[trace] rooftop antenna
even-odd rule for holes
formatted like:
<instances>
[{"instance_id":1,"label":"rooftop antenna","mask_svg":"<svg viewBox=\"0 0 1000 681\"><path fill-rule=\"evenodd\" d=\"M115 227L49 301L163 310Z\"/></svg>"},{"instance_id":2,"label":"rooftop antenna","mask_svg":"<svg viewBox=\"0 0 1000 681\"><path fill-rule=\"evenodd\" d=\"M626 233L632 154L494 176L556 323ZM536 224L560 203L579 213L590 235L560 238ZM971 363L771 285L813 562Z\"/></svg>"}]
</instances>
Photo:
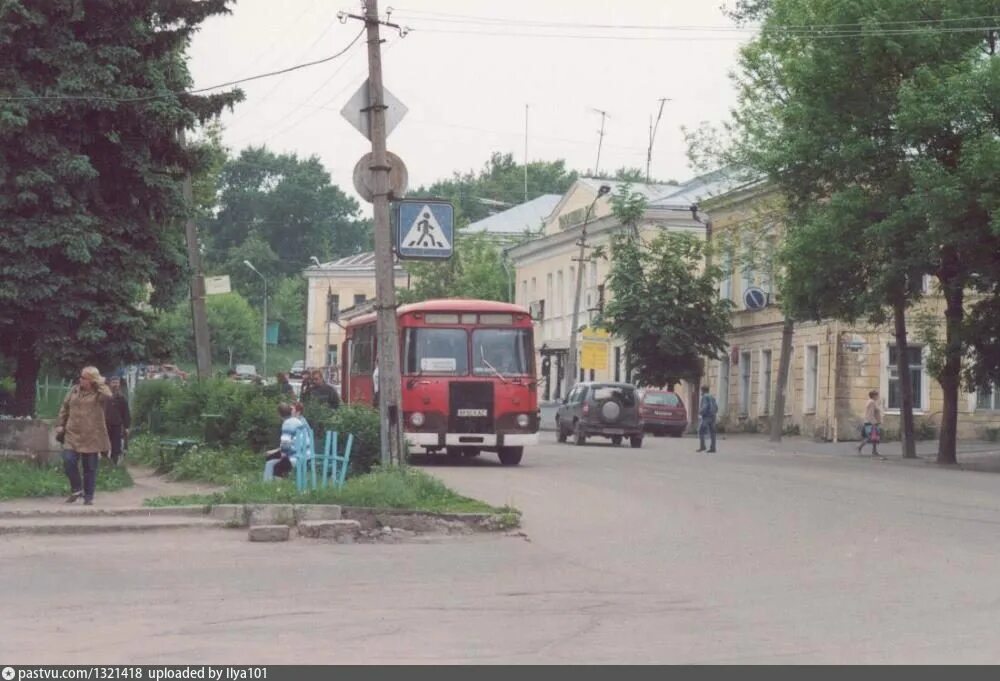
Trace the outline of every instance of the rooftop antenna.
<instances>
[{"instance_id":1,"label":"rooftop antenna","mask_svg":"<svg viewBox=\"0 0 1000 681\"><path fill-rule=\"evenodd\" d=\"M650 177L651 167L652 151L655 137L662 114L665 102L673 100L667 98L659 98L660 105L654 126L652 115L650 118L649 144L647 152L646 182L648 185L651 181Z\"/></svg>"},{"instance_id":2,"label":"rooftop antenna","mask_svg":"<svg viewBox=\"0 0 1000 681\"><path fill-rule=\"evenodd\" d=\"M609 117L607 112L603 110L592 108L593 111L601 114L601 127L599 131L599 140L597 152L597 157L594 170L594 177L600 177L599 168L601 151L603 140L605 133L605 120Z\"/></svg>"}]
</instances>

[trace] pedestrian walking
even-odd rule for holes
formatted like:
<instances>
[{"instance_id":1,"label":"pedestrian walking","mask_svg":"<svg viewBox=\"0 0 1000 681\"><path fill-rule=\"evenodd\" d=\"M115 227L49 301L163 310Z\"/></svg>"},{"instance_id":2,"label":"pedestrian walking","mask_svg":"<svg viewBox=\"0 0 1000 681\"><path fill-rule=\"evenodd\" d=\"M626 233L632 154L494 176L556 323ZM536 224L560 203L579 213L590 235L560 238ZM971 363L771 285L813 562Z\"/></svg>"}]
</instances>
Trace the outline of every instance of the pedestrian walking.
<instances>
[{"instance_id":1,"label":"pedestrian walking","mask_svg":"<svg viewBox=\"0 0 1000 681\"><path fill-rule=\"evenodd\" d=\"M113 464L117 465L122 456L124 449L123 445L128 436L130 425L130 412L127 398L122 389L120 377L112 377L107 381L111 394L105 402L105 418L110 444L110 458Z\"/></svg>"},{"instance_id":2,"label":"pedestrian walking","mask_svg":"<svg viewBox=\"0 0 1000 681\"><path fill-rule=\"evenodd\" d=\"M866 444L872 444L872 457L881 457L877 450L881 437L881 428L883 413L878 401L879 393L875 389L869 392L869 400L865 409L864 423L862 427L862 441L858 447L858 452L861 453Z\"/></svg>"},{"instance_id":3,"label":"pedestrian walking","mask_svg":"<svg viewBox=\"0 0 1000 681\"><path fill-rule=\"evenodd\" d=\"M79 381L70 391L64 400L58 416L57 436L64 445L63 457L65 474L69 480L71 493L65 502L72 503L83 496L85 505L92 505L95 491L99 452L110 451L111 447L106 424L105 405L111 396L111 392L97 368L90 366L81 370ZM84 473L81 481L80 464Z\"/></svg>"},{"instance_id":4,"label":"pedestrian walking","mask_svg":"<svg viewBox=\"0 0 1000 681\"><path fill-rule=\"evenodd\" d=\"M697 451L702 452L706 451L705 446L705 436L710 434L710 446L706 453L716 453L716 419L718 411L718 405L716 400L710 393L709 387L706 385L701 388L702 395L699 408L700 423L699 428L699 441L700 445Z\"/></svg>"}]
</instances>

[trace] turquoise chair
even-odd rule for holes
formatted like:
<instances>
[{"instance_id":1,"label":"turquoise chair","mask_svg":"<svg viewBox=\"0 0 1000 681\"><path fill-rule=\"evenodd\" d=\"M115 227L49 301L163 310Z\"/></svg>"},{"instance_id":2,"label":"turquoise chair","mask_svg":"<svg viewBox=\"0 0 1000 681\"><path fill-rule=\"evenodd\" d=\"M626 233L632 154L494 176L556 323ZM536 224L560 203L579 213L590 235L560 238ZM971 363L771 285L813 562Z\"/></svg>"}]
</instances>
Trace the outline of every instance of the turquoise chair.
<instances>
[{"instance_id":1,"label":"turquoise chair","mask_svg":"<svg viewBox=\"0 0 1000 681\"><path fill-rule=\"evenodd\" d=\"M308 474L311 468L312 478L312 488L316 488L316 468L315 464L316 456L313 430L308 426L304 426L297 431L293 440L293 449L295 460L294 466L296 479L296 487L300 493L308 487Z\"/></svg>"},{"instance_id":2,"label":"turquoise chair","mask_svg":"<svg viewBox=\"0 0 1000 681\"><path fill-rule=\"evenodd\" d=\"M353 435L348 433L343 453L339 453L339 434L334 431L327 431L324 452L322 456L322 472L321 483L325 486L332 484L338 487L343 485L348 471L353 444Z\"/></svg>"}]
</instances>

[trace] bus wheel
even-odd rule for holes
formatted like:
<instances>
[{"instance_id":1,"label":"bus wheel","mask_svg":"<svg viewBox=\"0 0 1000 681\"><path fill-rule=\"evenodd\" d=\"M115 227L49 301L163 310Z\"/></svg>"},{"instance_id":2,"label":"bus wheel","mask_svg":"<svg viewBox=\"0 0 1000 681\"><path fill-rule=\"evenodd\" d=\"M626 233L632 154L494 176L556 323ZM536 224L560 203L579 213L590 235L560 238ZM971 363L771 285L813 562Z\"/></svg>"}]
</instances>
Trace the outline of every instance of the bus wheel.
<instances>
[{"instance_id":1,"label":"bus wheel","mask_svg":"<svg viewBox=\"0 0 1000 681\"><path fill-rule=\"evenodd\" d=\"M478 457L481 453L479 449L472 447L466 447L462 449L462 455L466 458L473 458Z\"/></svg>"},{"instance_id":2,"label":"bus wheel","mask_svg":"<svg viewBox=\"0 0 1000 681\"><path fill-rule=\"evenodd\" d=\"M517 465L521 462L523 454L523 447L503 447L498 452L499 461L504 465L509 466Z\"/></svg>"},{"instance_id":3,"label":"bus wheel","mask_svg":"<svg viewBox=\"0 0 1000 681\"><path fill-rule=\"evenodd\" d=\"M611 436L611 441L614 446L620 446L622 442L622 436Z\"/></svg>"}]
</instances>

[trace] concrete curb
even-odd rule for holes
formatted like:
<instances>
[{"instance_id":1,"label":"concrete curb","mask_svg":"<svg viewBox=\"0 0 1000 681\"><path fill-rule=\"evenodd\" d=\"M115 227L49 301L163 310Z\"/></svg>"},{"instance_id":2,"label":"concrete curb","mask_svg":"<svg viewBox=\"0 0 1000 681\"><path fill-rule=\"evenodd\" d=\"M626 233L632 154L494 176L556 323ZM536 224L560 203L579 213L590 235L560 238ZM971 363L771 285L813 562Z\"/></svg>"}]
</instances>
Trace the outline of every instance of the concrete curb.
<instances>
[{"instance_id":1,"label":"concrete curb","mask_svg":"<svg viewBox=\"0 0 1000 681\"><path fill-rule=\"evenodd\" d=\"M416 532L443 532L451 534L457 533L494 532L512 529L520 526L520 516L516 514L474 513L438 513L407 509L388 509L344 506L341 510L343 518L358 521L362 529L368 531L389 527Z\"/></svg>"},{"instance_id":2,"label":"concrete curb","mask_svg":"<svg viewBox=\"0 0 1000 681\"><path fill-rule=\"evenodd\" d=\"M104 508L67 505L61 508L21 510L0 510L0 520L6 519L83 518L142 517L156 517L161 516L176 517L180 516L203 517L208 513L209 507L200 505L164 507L132 507Z\"/></svg>"},{"instance_id":3,"label":"concrete curb","mask_svg":"<svg viewBox=\"0 0 1000 681\"><path fill-rule=\"evenodd\" d=\"M97 519L60 519L56 522L40 523L36 522L12 521L0 522L0 535L81 535L130 532L145 532L184 529L216 529L225 527L225 523L205 518L159 518L149 522L139 522L135 520L124 522L102 522Z\"/></svg>"}]
</instances>

